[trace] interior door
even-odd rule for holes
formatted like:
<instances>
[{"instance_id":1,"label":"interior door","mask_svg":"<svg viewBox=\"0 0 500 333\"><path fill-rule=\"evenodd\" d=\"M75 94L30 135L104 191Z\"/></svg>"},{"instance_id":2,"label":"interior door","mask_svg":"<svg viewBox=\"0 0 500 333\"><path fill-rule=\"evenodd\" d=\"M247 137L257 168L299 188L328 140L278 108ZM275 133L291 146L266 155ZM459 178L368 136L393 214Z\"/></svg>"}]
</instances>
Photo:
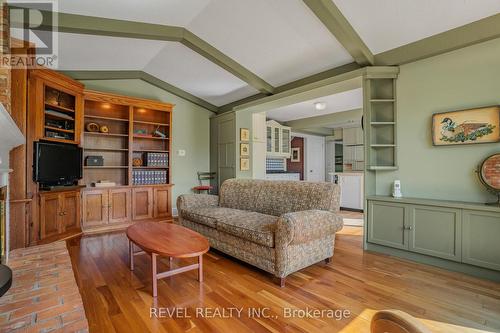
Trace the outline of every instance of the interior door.
<instances>
[{"instance_id":1,"label":"interior door","mask_svg":"<svg viewBox=\"0 0 500 333\"><path fill-rule=\"evenodd\" d=\"M326 180L332 182L334 181L333 176L334 171L335 173L335 149L336 145L334 141L330 140L326 142L326 151L325 155L326 163Z\"/></svg>"},{"instance_id":2,"label":"interior door","mask_svg":"<svg viewBox=\"0 0 500 333\"><path fill-rule=\"evenodd\" d=\"M130 189L123 188L125 189L113 189L109 190L109 223L124 223L128 222L131 218L131 193Z\"/></svg>"},{"instance_id":3,"label":"interior door","mask_svg":"<svg viewBox=\"0 0 500 333\"><path fill-rule=\"evenodd\" d=\"M84 191L83 198L83 223L84 227L89 227L102 225L107 224L108 220L109 207L108 206L108 190L93 190L89 191Z\"/></svg>"},{"instance_id":4,"label":"interior door","mask_svg":"<svg viewBox=\"0 0 500 333\"><path fill-rule=\"evenodd\" d=\"M62 215L61 222L62 232L80 228L80 192L68 192L61 194L61 199Z\"/></svg>"},{"instance_id":5,"label":"interior door","mask_svg":"<svg viewBox=\"0 0 500 333\"><path fill-rule=\"evenodd\" d=\"M153 218L153 188L149 187L142 188L134 188L132 191L133 210L132 212L133 216L133 220L138 220L149 219Z\"/></svg>"},{"instance_id":6,"label":"interior door","mask_svg":"<svg viewBox=\"0 0 500 333\"><path fill-rule=\"evenodd\" d=\"M306 161L306 180L316 182L325 182L325 142L324 137L309 136L305 139L306 149L305 147Z\"/></svg>"},{"instance_id":7,"label":"interior door","mask_svg":"<svg viewBox=\"0 0 500 333\"><path fill-rule=\"evenodd\" d=\"M170 192L170 187L161 187L157 188L154 188L154 218L167 218L171 217L171 213Z\"/></svg>"},{"instance_id":8,"label":"interior door","mask_svg":"<svg viewBox=\"0 0 500 333\"><path fill-rule=\"evenodd\" d=\"M40 238L41 240L51 236L59 234L61 231L61 206L59 195L59 193L52 193L50 194L45 194L40 196Z\"/></svg>"}]
</instances>

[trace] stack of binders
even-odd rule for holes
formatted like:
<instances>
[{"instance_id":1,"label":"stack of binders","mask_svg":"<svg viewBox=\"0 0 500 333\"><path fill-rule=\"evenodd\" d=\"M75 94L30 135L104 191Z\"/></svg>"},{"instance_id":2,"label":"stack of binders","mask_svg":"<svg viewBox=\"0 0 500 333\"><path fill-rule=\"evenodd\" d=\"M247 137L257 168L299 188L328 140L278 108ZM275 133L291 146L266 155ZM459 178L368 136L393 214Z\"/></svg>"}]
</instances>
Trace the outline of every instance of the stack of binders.
<instances>
[{"instance_id":1,"label":"stack of binders","mask_svg":"<svg viewBox=\"0 0 500 333\"><path fill-rule=\"evenodd\" d=\"M134 170L132 174L133 180L133 185L145 185L166 184L167 182L167 170Z\"/></svg>"},{"instance_id":2,"label":"stack of binders","mask_svg":"<svg viewBox=\"0 0 500 333\"><path fill-rule=\"evenodd\" d=\"M168 167L168 153L157 153L148 152L144 153L143 159L145 166L164 167Z\"/></svg>"}]
</instances>

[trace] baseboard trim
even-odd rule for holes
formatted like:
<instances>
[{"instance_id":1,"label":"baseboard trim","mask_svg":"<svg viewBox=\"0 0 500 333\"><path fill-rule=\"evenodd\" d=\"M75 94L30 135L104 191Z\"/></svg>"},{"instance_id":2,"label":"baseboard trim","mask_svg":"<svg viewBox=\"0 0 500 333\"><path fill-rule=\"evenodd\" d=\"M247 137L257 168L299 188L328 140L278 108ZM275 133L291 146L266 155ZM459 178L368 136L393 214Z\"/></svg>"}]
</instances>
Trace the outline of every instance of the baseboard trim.
<instances>
[{"instance_id":1,"label":"baseboard trim","mask_svg":"<svg viewBox=\"0 0 500 333\"><path fill-rule=\"evenodd\" d=\"M365 245L365 250L375 252L377 252L393 256L423 264L434 266L447 270L461 273L473 276L478 278L490 280L497 282L500 282L500 272L471 265L428 256L421 254L406 251L387 247L367 242Z\"/></svg>"}]
</instances>

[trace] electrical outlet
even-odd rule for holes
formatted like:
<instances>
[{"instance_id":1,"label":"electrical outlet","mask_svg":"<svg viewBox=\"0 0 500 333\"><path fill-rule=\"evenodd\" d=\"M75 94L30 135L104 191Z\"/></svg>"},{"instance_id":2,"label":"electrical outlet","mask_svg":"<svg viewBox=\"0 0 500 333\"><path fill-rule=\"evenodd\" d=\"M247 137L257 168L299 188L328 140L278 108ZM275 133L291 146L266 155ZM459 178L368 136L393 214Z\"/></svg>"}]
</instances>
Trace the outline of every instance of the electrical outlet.
<instances>
[{"instance_id":1,"label":"electrical outlet","mask_svg":"<svg viewBox=\"0 0 500 333\"><path fill-rule=\"evenodd\" d=\"M186 156L186 151L182 149L180 150L178 150L177 153L178 156L182 157Z\"/></svg>"}]
</instances>

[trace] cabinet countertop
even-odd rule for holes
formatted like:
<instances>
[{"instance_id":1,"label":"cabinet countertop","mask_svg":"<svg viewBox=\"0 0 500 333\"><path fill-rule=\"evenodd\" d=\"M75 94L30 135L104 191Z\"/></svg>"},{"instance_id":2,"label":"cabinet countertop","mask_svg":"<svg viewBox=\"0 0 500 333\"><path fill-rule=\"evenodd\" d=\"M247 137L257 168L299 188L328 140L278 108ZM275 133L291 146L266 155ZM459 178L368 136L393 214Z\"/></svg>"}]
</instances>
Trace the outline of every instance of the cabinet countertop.
<instances>
[{"instance_id":1,"label":"cabinet countertop","mask_svg":"<svg viewBox=\"0 0 500 333\"><path fill-rule=\"evenodd\" d=\"M491 205L487 205L483 203L467 202L447 200L432 199L418 198L405 197L401 198L395 198L391 196L383 196L378 195L374 196L367 196L367 200L380 201L390 202L397 203L412 204L432 206L447 207L465 209L487 211L496 212L500 213L500 207Z\"/></svg>"}]
</instances>

